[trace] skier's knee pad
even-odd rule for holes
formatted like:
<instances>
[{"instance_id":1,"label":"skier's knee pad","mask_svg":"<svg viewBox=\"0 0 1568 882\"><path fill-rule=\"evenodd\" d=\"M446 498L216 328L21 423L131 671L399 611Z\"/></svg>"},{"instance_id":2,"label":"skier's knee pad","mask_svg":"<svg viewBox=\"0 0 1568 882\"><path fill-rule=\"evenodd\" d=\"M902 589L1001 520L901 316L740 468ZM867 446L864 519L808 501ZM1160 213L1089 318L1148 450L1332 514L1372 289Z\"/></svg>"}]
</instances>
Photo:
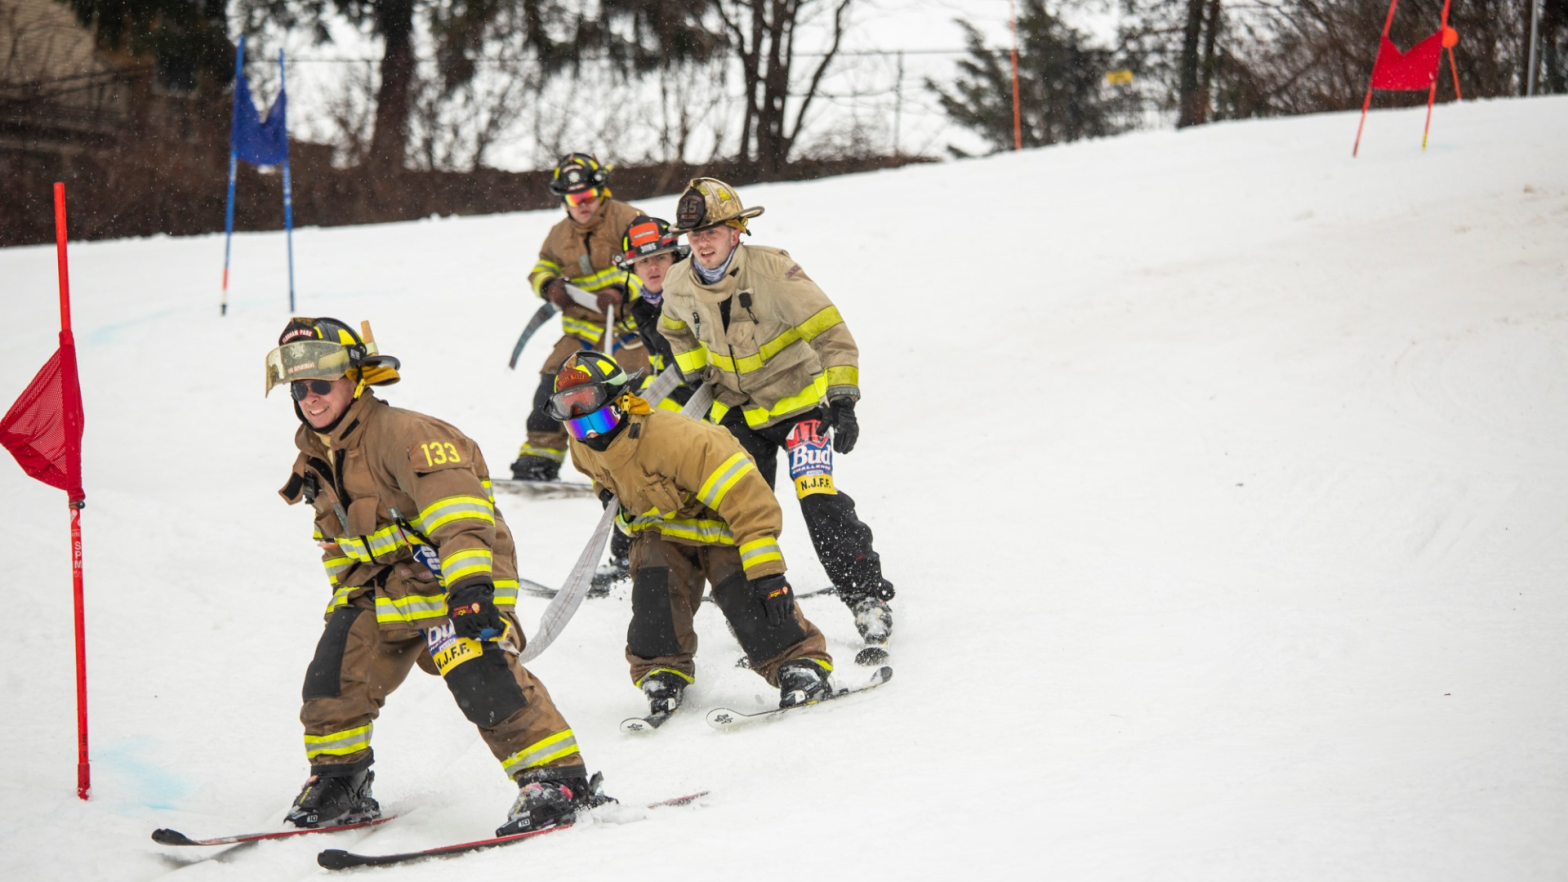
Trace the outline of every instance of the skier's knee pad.
<instances>
[{"instance_id":1,"label":"skier's knee pad","mask_svg":"<svg viewBox=\"0 0 1568 882\"><path fill-rule=\"evenodd\" d=\"M448 669L443 678L465 716L480 728L492 728L528 704L522 690L507 665L507 654L502 648L492 643L484 645L484 651L477 657Z\"/></svg>"},{"instance_id":2,"label":"skier's knee pad","mask_svg":"<svg viewBox=\"0 0 1568 882\"><path fill-rule=\"evenodd\" d=\"M326 625L306 674L302 691L302 700L307 702L314 699L341 697L342 690L342 666L350 631L355 621L364 610L350 606L344 606L333 612Z\"/></svg>"},{"instance_id":3,"label":"skier's knee pad","mask_svg":"<svg viewBox=\"0 0 1568 882\"><path fill-rule=\"evenodd\" d=\"M806 638L806 633L793 616L780 625L770 624L760 599L743 573L737 573L715 587L713 593L714 599L730 624L734 634L754 667L776 657L792 646Z\"/></svg>"},{"instance_id":4,"label":"skier's knee pad","mask_svg":"<svg viewBox=\"0 0 1568 882\"><path fill-rule=\"evenodd\" d=\"M627 635L627 646L632 655L642 658L655 658L679 654L681 649L675 630L669 587L670 571L668 567L644 567L639 568L633 580L632 593L632 618Z\"/></svg>"}]
</instances>

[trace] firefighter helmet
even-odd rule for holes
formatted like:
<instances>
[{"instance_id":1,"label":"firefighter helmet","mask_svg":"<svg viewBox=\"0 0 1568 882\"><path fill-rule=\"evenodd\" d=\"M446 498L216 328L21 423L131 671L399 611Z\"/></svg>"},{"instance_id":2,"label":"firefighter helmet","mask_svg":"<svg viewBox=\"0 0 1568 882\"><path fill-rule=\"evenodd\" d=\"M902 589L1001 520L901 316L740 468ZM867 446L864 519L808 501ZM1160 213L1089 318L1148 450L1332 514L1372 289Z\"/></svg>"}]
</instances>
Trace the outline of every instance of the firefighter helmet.
<instances>
[{"instance_id":1,"label":"firefighter helmet","mask_svg":"<svg viewBox=\"0 0 1568 882\"><path fill-rule=\"evenodd\" d=\"M663 253L673 253L675 262L689 256L690 248L679 243L678 235L671 232L668 222L662 219L639 215L632 220L624 233L621 244L621 252L613 258L617 266L629 270L637 261Z\"/></svg>"},{"instance_id":2,"label":"firefighter helmet","mask_svg":"<svg viewBox=\"0 0 1568 882\"><path fill-rule=\"evenodd\" d=\"M560 197L590 189L598 190L609 187L609 171L592 156L584 153L571 153L561 158L554 170L549 186L551 192Z\"/></svg>"},{"instance_id":3,"label":"firefighter helmet","mask_svg":"<svg viewBox=\"0 0 1568 882\"><path fill-rule=\"evenodd\" d=\"M266 356L266 394L276 385L311 379L334 380L343 377L370 385L387 385L398 382L400 362L394 357L379 354L374 342L367 342L347 324L334 318L293 317L279 336L278 345Z\"/></svg>"},{"instance_id":4,"label":"firefighter helmet","mask_svg":"<svg viewBox=\"0 0 1568 882\"><path fill-rule=\"evenodd\" d=\"M725 224L747 232L747 220L763 213L764 207L745 208L737 192L729 185L715 178L702 177L691 180L677 203L676 226L670 231L677 234L693 232Z\"/></svg>"}]
</instances>

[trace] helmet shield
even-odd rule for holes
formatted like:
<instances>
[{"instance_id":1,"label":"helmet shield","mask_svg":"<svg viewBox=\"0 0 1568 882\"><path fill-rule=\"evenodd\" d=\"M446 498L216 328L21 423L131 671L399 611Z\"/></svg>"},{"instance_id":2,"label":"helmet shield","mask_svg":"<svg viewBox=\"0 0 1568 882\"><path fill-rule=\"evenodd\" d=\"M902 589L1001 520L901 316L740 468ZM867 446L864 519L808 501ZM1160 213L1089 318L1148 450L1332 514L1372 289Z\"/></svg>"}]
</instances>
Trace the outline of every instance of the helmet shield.
<instances>
[{"instance_id":1,"label":"helmet shield","mask_svg":"<svg viewBox=\"0 0 1568 882\"><path fill-rule=\"evenodd\" d=\"M347 347L339 343L324 340L298 339L271 350L266 357L266 393L270 394L271 389L278 385L285 385L295 380L308 379L334 380L346 375L351 364L350 353Z\"/></svg>"}]
</instances>

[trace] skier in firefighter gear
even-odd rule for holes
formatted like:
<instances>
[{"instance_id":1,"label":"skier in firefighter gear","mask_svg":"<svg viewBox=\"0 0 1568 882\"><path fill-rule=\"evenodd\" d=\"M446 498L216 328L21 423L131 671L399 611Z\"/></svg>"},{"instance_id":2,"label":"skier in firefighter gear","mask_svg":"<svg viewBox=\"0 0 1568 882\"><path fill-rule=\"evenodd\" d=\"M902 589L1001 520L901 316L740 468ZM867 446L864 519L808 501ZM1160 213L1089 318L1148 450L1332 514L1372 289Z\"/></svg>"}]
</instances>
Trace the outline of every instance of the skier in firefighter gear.
<instances>
[{"instance_id":1,"label":"skier in firefighter gear","mask_svg":"<svg viewBox=\"0 0 1568 882\"><path fill-rule=\"evenodd\" d=\"M548 410L567 430L573 466L618 501L617 528L631 535L632 615L625 648L632 681L644 691L654 715L666 715L678 707L684 688L694 680L697 641L692 622L707 583L755 671L780 690L781 707L829 697L832 663L821 632L802 615L785 575L786 567L777 542L783 516L774 494L735 439L720 427L654 409L632 392L635 381L609 356L588 351L572 358L557 375Z\"/></svg>"},{"instance_id":2,"label":"skier in firefighter gear","mask_svg":"<svg viewBox=\"0 0 1568 882\"><path fill-rule=\"evenodd\" d=\"M527 437L510 469L516 480L557 481L566 452L566 434L543 412L555 374L570 355L590 349L618 352L618 357L634 370L648 365L641 342L627 308L637 295L637 279L613 263L623 230L641 211L612 197L608 170L590 155L575 152L562 158L555 168L549 187L562 200L567 216L552 227L539 251L539 259L527 278L534 293L561 309L563 334L544 363L527 422ZM614 308L617 324L609 342L605 338L606 310ZM569 293L568 283L593 300L592 307L580 302Z\"/></svg>"},{"instance_id":3,"label":"skier in firefighter gear","mask_svg":"<svg viewBox=\"0 0 1568 882\"><path fill-rule=\"evenodd\" d=\"M286 819L306 829L372 820L381 813L371 793L372 727L381 707L416 664L442 677L459 706L521 790L501 833L517 832L569 821L576 810L597 800L574 734L544 688L516 659L524 639L515 614L517 579L513 538L491 495L489 472L477 445L455 427L432 417L386 405L370 388L398 382L399 363L337 319L293 318L266 359L266 387L287 386L301 425L294 438L299 453L281 494L289 504L305 501L314 511L315 534L332 593L324 614L325 627L305 676L301 717L311 774Z\"/></svg>"},{"instance_id":4,"label":"skier in firefighter gear","mask_svg":"<svg viewBox=\"0 0 1568 882\"><path fill-rule=\"evenodd\" d=\"M815 551L867 643L885 644L891 632L893 585L884 578L870 528L857 517L854 501L835 484L831 466L834 453L849 454L859 436L854 406L860 397L857 346L837 308L785 250L740 243L751 219L763 214L763 207L745 208L734 188L714 178L693 179L678 201L675 232L687 235L692 259L674 265L664 280L660 332L670 343L676 364L687 378L703 378L718 385L712 419L730 431L754 460L769 485L773 486L779 449L783 451Z\"/></svg>"}]
</instances>

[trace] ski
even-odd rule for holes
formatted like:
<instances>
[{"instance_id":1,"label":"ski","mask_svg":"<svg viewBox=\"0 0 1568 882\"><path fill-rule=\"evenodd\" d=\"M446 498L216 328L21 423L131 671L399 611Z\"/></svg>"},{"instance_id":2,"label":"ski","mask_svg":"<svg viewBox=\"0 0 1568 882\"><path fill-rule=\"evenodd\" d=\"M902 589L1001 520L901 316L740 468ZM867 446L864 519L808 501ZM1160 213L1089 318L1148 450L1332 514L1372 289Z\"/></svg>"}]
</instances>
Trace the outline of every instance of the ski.
<instances>
[{"instance_id":1,"label":"ski","mask_svg":"<svg viewBox=\"0 0 1568 882\"><path fill-rule=\"evenodd\" d=\"M327 869L334 870L395 865L437 857L449 856L512 844L538 836L570 829L575 826L575 822L516 834L436 847L419 851L382 855L364 855L337 849L328 849L318 853L318 864ZM701 791L691 794L646 805L647 809L688 804L706 795L709 791Z\"/></svg>"},{"instance_id":2,"label":"ski","mask_svg":"<svg viewBox=\"0 0 1568 882\"><path fill-rule=\"evenodd\" d=\"M516 495L539 499L576 498L585 498L594 496L592 485L585 482L560 480L548 481L520 480L505 478L491 478L493 489L510 493Z\"/></svg>"},{"instance_id":3,"label":"ski","mask_svg":"<svg viewBox=\"0 0 1568 882\"><path fill-rule=\"evenodd\" d=\"M753 713L745 713L727 708L715 708L709 711L706 716L707 723L714 729L725 730L756 722L775 719L792 712L874 688L888 682L893 674L893 668L885 666L876 671L868 682L858 687L838 689L830 698L784 708L779 708Z\"/></svg>"},{"instance_id":4,"label":"ski","mask_svg":"<svg viewBox=\"0 0 1568 882\"><path fill-rule=\"evenodd\" d=\"M203 839L194 839L176 830L165 828L156 829L152 834L152 839L160 844L171 846L217 846L283 838L311 834L336 832L375 826L395 819L398 815L387 815L367 821L314 828L295 828L266 832L234 835Z\"/></svg>"},{"instance_id":5,"label":"ski","mask_svg":"<svg viewBox=\"0 0 1568 882\"><path fill-rule=\"evenodd\" d=\"M624 733L642 733L649 732L660 727L665 722L679 709L677 709L666 713L656 713L641 717L633 717L623 720L620 724L620 730Z\"/></svg>"},{"instance_id":6,"label":"ski","mask_svg":"<svg viewBox=\"0 0 1568 882\"><path fill-rule=\"evenodd\" d=\"M535 313L521 334L513 349L509 362L509 368L514 369L526 345L535 332L557 312L557 308L547 300Z\"/></svg>"}]
</instances>

